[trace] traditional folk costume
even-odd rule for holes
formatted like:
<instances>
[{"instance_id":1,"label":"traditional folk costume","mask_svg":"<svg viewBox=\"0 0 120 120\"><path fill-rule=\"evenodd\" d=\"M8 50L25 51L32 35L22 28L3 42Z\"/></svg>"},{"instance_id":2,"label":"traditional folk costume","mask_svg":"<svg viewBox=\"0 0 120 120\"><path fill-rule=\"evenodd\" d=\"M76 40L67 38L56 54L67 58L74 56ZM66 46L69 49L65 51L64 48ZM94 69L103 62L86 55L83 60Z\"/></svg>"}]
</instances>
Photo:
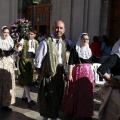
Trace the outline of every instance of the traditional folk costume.
<instances>
[{"instance_id":1,"label":"traditional folk costume","mask_svg":"<svg viewBox=\"0 0 120 120\"><path fill-rule=\"evenodd\" d=\"M38 45L38 44L37 40L23 40L22 38L21 43L24 45L21 47L19 47L18 51L20 51L19 56L20 57L19 62L19 66L18 77L20 84L20 85L25 86L30 86L33 82L34 65L34 61L35 55Z\"/></svg>"},{"instance_id":2,"label":"traditional folk costume","mask_svg":"<svg viewBox=\"0 0 120 120\"><path fill-rule=\"evenodd\" d=\"M14 66L14 59L13 61L12 56L14 52L13 47L14 49L14 44L13 40L10 36L4 40L3 40L1 36L0 38L0 106L11 106L9 105L15 103L15 81Z\"/></svg>"},{"instance_id":3,"label":"traditional folk costume","mask_svg":"<svg viewBox=\"0 0 120 120\"><path fill-rule=\"evenodd\" d=\"M56 43L57 41L53 34L52 37L48 37L48 39L47 40L43 40L40 44L38 48L38 50L36 54L36 60L35 58L36 67L42 69L40 77L40 86L39 90L38 95L39 111L41 116L48 118L57 118L59 115L59 111L63 95L64 89L64 83L63 78L64 70L66 62L66 53L65 55L66 49L66 44L61 38L58 43Z\"/></svg>"},{"instance_id":4,"label":"traditional folk costume","mask_svg":"<svg viewBox=\"0 0 120 120\"><path fill-rule=\"evenodd\" d=\"M113 75L112 77L114 80L109 81L111 82L106 82L102 88L101 95L101 104L99 112L99 120L120 120L120 40L118 41L117 41L113 47L112 51L111 55L112 54L108 59L108 60L103 63L98 69L98 73L102 76L106 73L107 73L108 70L111 70L111 74ZM113 81L115 80L115 82Z\"/></svg>"},{"instance_id":5,"label":"traditional folk costume","mask_svg":"<svg viewBox=\"0 0 120 120\"><path fill-rule=\"evenodd\" d=\"M71 65L75 65L72 72L73 82L69 81L68 82L66 87L64 96L63 101L62 108L62 112L68 115L83 117L91 117L93 114L93 101L94 95L93 97L94 89L94 75L91 66L91 58L92 54L90 49L89 46L89 45L82 47L81 48L80 40L79 40L74 48L71 50L70 54L69 63L67 64Z\"/></svg>"}]
</instances>

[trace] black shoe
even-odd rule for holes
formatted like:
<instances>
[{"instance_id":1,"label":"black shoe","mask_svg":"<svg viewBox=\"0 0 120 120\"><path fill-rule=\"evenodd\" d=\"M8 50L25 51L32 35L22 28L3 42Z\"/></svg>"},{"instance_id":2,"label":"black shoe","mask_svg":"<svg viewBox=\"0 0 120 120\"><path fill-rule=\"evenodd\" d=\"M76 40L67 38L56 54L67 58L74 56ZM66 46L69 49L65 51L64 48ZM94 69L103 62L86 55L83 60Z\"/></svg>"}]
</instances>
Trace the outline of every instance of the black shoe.
<instances>
[{"instance_id":1,"label":"black shoe","mask_svg":"<svg viewBox=\"0 0 120 120\"><path fill-rule=\"evenodd\" d=\"M29 103L28 101L28 106L30 107L36 105L36 104L32 99Z\"/></svg>"},{"instance_id":2,"label":"black shoe","mask_svg":"<svg viewBox=\"0 0 120 120\"><path fill-rule=\"evenodd\" d=\"M39 86L39 82L36 80L33 84L36 86L34 87L38 87Z\"/></svg>"},{"instance_id":3,"label":"black shoe","mask_svg":"<svg viewBox=\"0 0 120 120\"><path fill-rule=\"evenodd\" d=\"M22 101L26 101L27 103L28 100L26 96L26 98L22 97Z\"/></svg>"},{"instance_id":4,"label":"black shoe","mask_svg":"<svg viewBox=\"0 0 120 120\"><path fill-rule=\"evenodd\" d=\"M3 106L5 107L1 107L1 111L12 111L12 109L7 106Z\"/></svg>"}]
</instances>

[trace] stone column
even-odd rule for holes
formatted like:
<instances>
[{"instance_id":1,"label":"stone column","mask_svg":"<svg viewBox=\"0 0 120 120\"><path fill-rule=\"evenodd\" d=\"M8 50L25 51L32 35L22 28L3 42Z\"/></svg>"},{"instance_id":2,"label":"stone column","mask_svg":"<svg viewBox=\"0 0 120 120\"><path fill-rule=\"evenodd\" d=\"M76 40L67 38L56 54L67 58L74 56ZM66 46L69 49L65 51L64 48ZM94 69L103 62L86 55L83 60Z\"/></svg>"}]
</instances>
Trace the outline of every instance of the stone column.
<instances>
[{"instance_id":1,"label":"stone column","mask_svg":"<svg viewBox=\"0 0 120 120\"><path fill-rule=\"evenodd\" d=\"M101 9L101 22L100 26L101 24L100 35L106 34L107 35L109 35L109 27L110 13L110 8L111 4L110 6L110 0L102 0L102 2L101 6L102 4Z\"/></svg>"},{"instance_id":2,"label":"stone column","mask_svg":"<svg viewBox=\"0 0 120 120\"><path fill-rule=\"evenodd\" d=\"M17 4L17 0L0 0L0 12L1 10L0 15L0 28L5 25L9 26L10 24L14 22L17 18L18 8L17 10L18 5Z\"/></svg>"},{"instance_id":3,"label":"stone column","mask_svg":"<svg viewBox=\"0 0 120 120\"><path fill-rule=\"evenodd\" d=\"M83 18L84 19L83 22L83 32L88 32L88 26L89 12L89 7L90 1L88 0L84 0L84 5Z\"/></svg>"},{"instance_id":4,"label":"stone column","mask_svg":"<svg viewBox=\"0 0 120 120\"><path fill-rule=\"evenodd\" d=\"M19 0L18 3L18 18L22 18L22 12L23 10L22 11L23 5L22 7L23 3L22 5L23 1L24 0Z\"/></svg>"},{"instance_id":5,"label":"stone column","mask_svg":"<svg viewBox=\"0 0 120 120\"><path fill-rule=\"evenodd\" d=\"M11 0L9 3L9 23L12 23L17 19L18 15L18 1L16 0Z\"/></svg>"}]
</instances>

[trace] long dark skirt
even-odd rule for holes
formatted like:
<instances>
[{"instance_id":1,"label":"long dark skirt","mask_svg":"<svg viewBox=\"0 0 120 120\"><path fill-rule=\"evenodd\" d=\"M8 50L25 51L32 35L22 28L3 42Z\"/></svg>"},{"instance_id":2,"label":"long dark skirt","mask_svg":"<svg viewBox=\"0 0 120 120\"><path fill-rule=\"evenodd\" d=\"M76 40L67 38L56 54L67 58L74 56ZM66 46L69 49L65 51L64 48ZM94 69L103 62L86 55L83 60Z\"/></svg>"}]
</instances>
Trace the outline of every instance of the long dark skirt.
<instances>
[{"instance_id":1,"label":"long dark skirt","mask_svg":"<svg viewBox=\"0 0 120 120\"><path fill-rule=\"evenodd\" d=\"M9 56L7 57L3 57L0 61L0 106L9 106L10 104L14 104L15 102L15 79L14 68L14 64L10 62L12 61L10 61L11 57Z\"/></svg>"},{"instance_id":2,"label":"long dark skirt","mask_svg":"<svg viewBox=\"0 0 120 120\"><path fill-rule=\"evenodd\" d=\"M19 62L19 67L18 74L19 84L22 86L29 86L33 83L33 79L34 67L33 58L27 58L23 59L20 59Z\"/></svg>"},{"instance_id":3,"label":"long dark skirt","mask_svg":"<svg viewBox=\"0 0 120 120\"><path fill-rule=\"evenodd\" d=\"M61 106L61 102L63 97L64 88L64 84L63 77L61 76L56 76L50 79L43 77L42 76L40 86L38 94L38 99L39 109L40 115L48 118L57 118L59 115L59 111Z\"/></svg>"},{"instance_id":4,"label":"long dark skirt","mask_svg":"<svg viewBox=\"0 0 120 120\"><path fill-rule=\"evenodd\" d=\"M66 114L75 116L84 117L91 117L93 114L93 101L94 85L94 77L93 72L91 68L91 65L89 64L82 64L80 65L76 65L73 69L73 82L69 82L66 87L64 96L63 101L62 108L62 112L64 112Z\"/></svg>"}]
</instances>

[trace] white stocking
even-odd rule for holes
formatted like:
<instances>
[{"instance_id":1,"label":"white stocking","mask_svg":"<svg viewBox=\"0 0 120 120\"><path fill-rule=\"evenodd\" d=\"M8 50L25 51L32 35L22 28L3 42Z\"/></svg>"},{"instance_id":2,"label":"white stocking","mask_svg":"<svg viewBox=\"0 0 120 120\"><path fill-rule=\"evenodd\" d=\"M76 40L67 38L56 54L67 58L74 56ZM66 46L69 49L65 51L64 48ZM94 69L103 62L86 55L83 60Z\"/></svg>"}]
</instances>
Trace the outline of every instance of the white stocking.
<instances>
[{"instance_id":1,"label":"white stocking","mask_svg":"<svg viewBox=\"0 0 120 120\"><path fill-rule=\"evenodd\" d=\"M24 88L23 94L23 98L26 98L26 95L25 90Z\"/></svg>"},{"instance_id":2,"label":"white stocking","mask_svg":"<svg viewBox=\"0 0 120 120\"><path fill-rule=\"evenodd\" d=\"M32 101L31 100L30 93L30 88L28 86L24 86L25 94L26 92L26 97L28 98L28 102Z\"/></svg>"}]
</instances>

